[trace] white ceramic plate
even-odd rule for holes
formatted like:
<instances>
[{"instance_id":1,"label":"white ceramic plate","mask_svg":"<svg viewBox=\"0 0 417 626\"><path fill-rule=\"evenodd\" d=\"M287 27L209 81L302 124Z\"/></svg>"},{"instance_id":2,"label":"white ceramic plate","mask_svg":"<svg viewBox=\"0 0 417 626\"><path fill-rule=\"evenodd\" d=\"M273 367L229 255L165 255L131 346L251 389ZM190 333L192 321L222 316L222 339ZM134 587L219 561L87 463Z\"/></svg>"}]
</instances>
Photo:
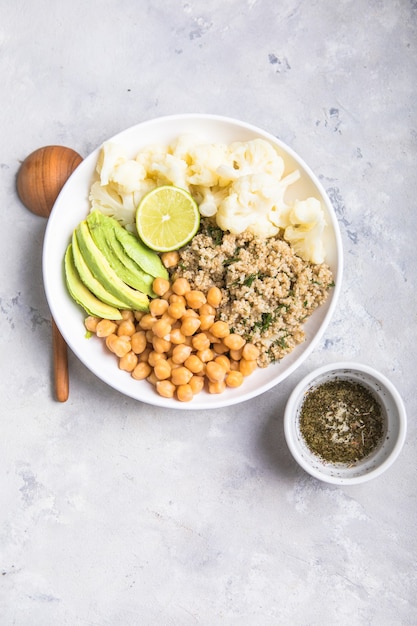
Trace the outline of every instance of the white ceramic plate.
<instances>
[{"instance_id":1,"label":"white ceramic plate","mask_svg":"<svg viewBox=\"0 0 417 626\"><path fill-rule=\"evenodd\" d=\"M106 351L103 341L95 337L85 339L84 312L71 299L66 289L63 273L63 258L73 230L87 215L90 208L88 197L100 149L100 146L82 162L68 180L57 199L47 225L44 241L43 256L43 275L46 295L51 312L62 334L70 348L83 364L99 378L118 391L139 401L158 406L187 410L217 408L235 404L257 396L281 382L305 360L320 340L333 314L341 287L343 258L340 231L332 205L320 183L308 166L294 151L270 134L254 126L232 119L220 116L197 114L164 117L141 123L114 136L112 140L124 146L128 155L133 157L141 148L150 143L168 144L182 133L194 133L207 142L222 142L245 141L259 137L269 140L286 161L286 174L298 168L301 175L299 181L289 187L287 199L303 199L312 195L321 200L327 223L325 244L327 261L333 272L335 284L325 304L315 311L305 326L306 340L280 362L258 370L246 379L240 388L226 390L223 394L213 395L201 391L191 402L185 403L160 397L147 381L136 381L126 372L119 369L115 357Z\"/></svg>"}]
</instances>

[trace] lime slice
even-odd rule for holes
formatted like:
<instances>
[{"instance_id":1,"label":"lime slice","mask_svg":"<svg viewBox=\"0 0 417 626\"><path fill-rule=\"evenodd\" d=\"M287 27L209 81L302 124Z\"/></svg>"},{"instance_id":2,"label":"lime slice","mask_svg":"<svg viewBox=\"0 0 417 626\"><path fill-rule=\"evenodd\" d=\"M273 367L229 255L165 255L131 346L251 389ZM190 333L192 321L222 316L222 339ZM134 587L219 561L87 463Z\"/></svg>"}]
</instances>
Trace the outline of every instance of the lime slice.
<instances>
[{"instance_id":1,"label":"lime slice","mask_svg":"<svg viewBox=\"0 0 417 626\"><path fill-rule=\"evenodd\" d=\"M194 199L186 190L173 186L161 186L152 190L145 195L138 206L136 214L136 224L139 237L151 249L160 252L165 252L179 249L191 240L199 228L200 216L198 207Z\"/></svg>"}]
</instances>

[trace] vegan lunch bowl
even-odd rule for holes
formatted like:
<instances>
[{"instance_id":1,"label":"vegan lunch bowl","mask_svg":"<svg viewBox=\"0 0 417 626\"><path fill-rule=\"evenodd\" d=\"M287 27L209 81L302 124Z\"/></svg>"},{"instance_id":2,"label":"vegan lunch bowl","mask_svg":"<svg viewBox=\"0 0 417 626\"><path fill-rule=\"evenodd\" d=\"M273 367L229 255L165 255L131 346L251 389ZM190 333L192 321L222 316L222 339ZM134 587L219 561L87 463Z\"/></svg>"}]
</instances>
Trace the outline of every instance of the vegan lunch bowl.
<instances>
[{"instance_id":1,"label":"vegan lunch bowl","mask_svg":"<svg viewBox=\"0 0 417 626\"><path fill-rule=\"evenodd\" d=\"M100 379L124 395L152 405L188 410L224 407L248 400L275 386L297 369L320 341L333 314L341 287L343 258L340 231L331 202L315 174L293 150L271 134L255 126L222 116L197 114L168 116L143 122L112 137L84 159L66 183L56 201L46 228L43 252L43 275L47 299L53 316L68 345L81 362Z\"/></svg>"}]
</instances>

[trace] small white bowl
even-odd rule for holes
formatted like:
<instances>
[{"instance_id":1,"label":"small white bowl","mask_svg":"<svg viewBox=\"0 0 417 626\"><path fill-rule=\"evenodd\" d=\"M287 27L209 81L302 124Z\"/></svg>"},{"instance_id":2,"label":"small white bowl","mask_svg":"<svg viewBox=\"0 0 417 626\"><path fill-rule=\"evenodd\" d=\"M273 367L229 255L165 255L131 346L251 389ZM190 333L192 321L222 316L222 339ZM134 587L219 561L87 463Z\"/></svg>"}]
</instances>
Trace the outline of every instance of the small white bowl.
<instances>
[{"instance_id":1,"label":"small white bowl","mask_svg":"<svg viewBox=\"0 0 417 626\"><path fill-rule=\"evenodd\" d=\"M315 370L302 379L292 392L287 403L284 416L284 428L286 441L291 453L300 466L312 476L325 482L342 485L350 485L362 483L378 476L388 469L397 458L405 441L407 425L405 408L402 400L397 390L386 377L369 366L348 362L342 362L324 366ZM312 388L324 383L335 379L352 381L361 384L366 387L379 399L385 421L385 433L380 445L367 457L353 465L335 464L323 460L309 449L300 431L300 419L301 409L306 393Z\"/></svg>"}]
</instances>

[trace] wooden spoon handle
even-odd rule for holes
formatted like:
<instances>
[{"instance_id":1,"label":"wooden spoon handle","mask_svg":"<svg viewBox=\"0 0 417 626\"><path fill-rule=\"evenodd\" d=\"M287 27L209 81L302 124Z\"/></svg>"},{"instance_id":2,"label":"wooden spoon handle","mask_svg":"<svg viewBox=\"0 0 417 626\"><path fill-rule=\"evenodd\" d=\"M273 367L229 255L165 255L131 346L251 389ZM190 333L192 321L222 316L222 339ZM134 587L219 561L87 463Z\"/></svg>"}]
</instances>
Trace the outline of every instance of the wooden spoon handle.
<instances>
[{"instance_id":1,"label":"wooden spoon handle","mask_svg":"<svg viewBox=\"0 0 417 626\"><path fill-rule=\"evenodd\" d=\"M52 318L53 357L54 376L55 384L55 390L57 401L64 402L68 399L69 393L69 384L68 361L67 346L54 320Z\"/></svg>"}]
</instances>

